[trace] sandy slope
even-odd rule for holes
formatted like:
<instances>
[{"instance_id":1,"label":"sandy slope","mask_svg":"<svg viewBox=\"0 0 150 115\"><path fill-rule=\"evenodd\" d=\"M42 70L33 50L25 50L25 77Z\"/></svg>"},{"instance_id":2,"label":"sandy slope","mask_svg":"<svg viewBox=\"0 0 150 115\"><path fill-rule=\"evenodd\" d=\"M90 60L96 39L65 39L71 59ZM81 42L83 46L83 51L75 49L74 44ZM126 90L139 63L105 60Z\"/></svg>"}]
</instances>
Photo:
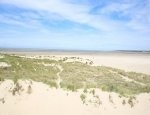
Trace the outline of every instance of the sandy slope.
<instances>
[{"instance_id":1,"label":"sandy slope","mask_svg":"<svg viewBox=\"0 0 150 115\"><path fill-rule=\"evenodd\" d=\"M21 85L23 90L19 92L21 93L14 96L13 96L11 92L11 89L14 85L12 81L8 80L6 80L0 84L0 100L4 97L5 102L0 101L0 111L0 115L114 115L150 115L150 108L149 110L150 104L150 94L141 94L136 97L138 99L134 100L135 106L131 108L129 104L123 105L122 104L122 100L125 99L126 101L126 98L121 98L115 93L113 93L103 92L97 89L96 91L96 95L99 95L102 104L98 106L99 105L95 106L95 105L91 103L88 103L88 105L83 104L80 98L81 92L82 91L76 92L68 92L61 89L53 89L46 85L42 83L38 82L33 82L32 80L32 84L28 81L19 81L20 85ZM32 89L32 93L28 95L27 90L29 85L31 85ZM111 95L113 102L112 104L109 99L109 95Z\"/></svg>"}]
</instances>

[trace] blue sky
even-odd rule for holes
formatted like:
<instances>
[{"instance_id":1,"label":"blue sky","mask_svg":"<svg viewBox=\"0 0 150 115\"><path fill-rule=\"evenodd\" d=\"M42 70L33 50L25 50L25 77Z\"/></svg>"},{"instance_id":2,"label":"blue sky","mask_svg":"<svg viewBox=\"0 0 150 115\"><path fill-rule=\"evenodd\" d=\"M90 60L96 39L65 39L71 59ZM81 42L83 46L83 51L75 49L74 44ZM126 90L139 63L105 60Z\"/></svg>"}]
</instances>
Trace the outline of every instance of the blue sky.
<instances>
[{"instance_id":1,"label":"blue sky","mask_svg":"<svg viewBox=\"0 0 150 115\"><path fill-rule=\"evenodd\" d=\"M0 47L11 48L38 48L53 49L57 49L94 50L150 50L150 0L0 0Z\"/></svg>"}]
</instances>

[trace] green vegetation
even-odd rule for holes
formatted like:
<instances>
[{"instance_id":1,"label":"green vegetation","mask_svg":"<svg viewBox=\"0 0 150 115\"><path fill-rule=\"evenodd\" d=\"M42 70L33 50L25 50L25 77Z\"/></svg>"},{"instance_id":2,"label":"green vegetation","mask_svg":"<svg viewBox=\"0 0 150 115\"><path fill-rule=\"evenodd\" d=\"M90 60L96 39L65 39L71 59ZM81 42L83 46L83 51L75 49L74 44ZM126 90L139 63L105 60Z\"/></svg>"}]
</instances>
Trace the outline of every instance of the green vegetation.
<instances>
[{"instance_id":1,"label":"green vegetation","mask_svg":"<svg viewBox=\"0 0 150 115\"><path fill-rule=\"evenodd\" d=\"M86 87L83 91L84 93L88 93L88 91Z\"/></svg>"},{"instance_id":2,"label":"green vegetation","mask_svg":"<svg viewBox=\"0 0 150 115\"><path fill-rule=\"evenodd\" d=\"M150 76L148 75L138 73L134 73L134 77L132 72L125 72L122 70L120 70L108 67L101 66L97 67L91 66L83 63L77 62L75 63L71 62L69 63L63 63L62 65L64 69L64 71L60 74L62 81L63 79L62 84L65 84L61 87L69 88L68 87L70 84L76 88L76 89L85 87L88 88L99 88L105 91L116 92L122 95L128 95L137 94L143 92L150 92L150 82L146 82L150 80ZM118 72L121 71L125 74L128 74L124 76L131 79L133 79L133 81L131 82L127 81L122 78L123 75ZM144 86L140 84L136 83L136 81L141 83L145 84ZM142 77L141 79L139 78ZM136 77L137 75L137 79Z\"/></svg>"},{"instance_id":3,"label":"green vegetation","mask_svg":"<svg viewBox=\"0 0 150 115\"><path fill-rule=\"evenodd\" d=\"M122 104L125 105L126 103L125 99L124 101L123 99Z\"/></svg>"},{"instance_id":4,"label":"green vegetation","mask_svg":"<svg viewBox=\"0 0 150 115\"><path fill-rule=\"evenodd\" d=\"M57 78L56 73L59 71L58 68L50 66L45 66L41 63L58 63L54 60L49 60L45 59L43 60L37 59L33 59L23 58L16 56L5 55L5 58L1 58L0 61L1 62L5 62L11 65L11 67L0 68L0 79L13 79L15 83L16 83L18 79L31 79L37 81L43 82L48 84L53 87L55 87L57 86L56 81Z\"/></svg>"},{"instance_id":5,"label":"green vegetation","mask_svg":"<svg viewBox=\"0 0 150 115\"><path fill-rule=\"evenodd\" d=\"M15 86L12 91L12 95L16 95L17 92L19 95L22 88L22 86L17 82L16 81Z\"/></svg>"},{"instance_id":6,"label":"green vegetation","mask_svg":"<svg viewBox=\"0 0 150 115\"><path fill-rule=\"evenodd\" d=\"M72 62L66 62L66 60L70 58L65 58L61 60L55 61L57 60L47 59L37 59L25 58L13 55L3 54L0 55L4 55L4 58L0 58L0 62L5 62L10 65L12 66L8 67L0 67L0 81L4 80L5 79L10 79L14 80L15 83L17 83L18 79L29 79L46 83L52 87L56 87L57 89L57 83L58 77L57 73L60 72L61 81L60 84L61 88L68 89L74 91L76 91L81 88L85 89L84 93L86 93L88 88L99 88L105 91L114 92L118 93L123 96L125 96L142 93L146 92L150 92L150 75L132 72L126 72L122 70L117 69L103 66L92 66L88 64L79 62L78 61ZM56 65L62 66L63 70L61 73L58 67ZM122 78L124 77L130 79L132 79L132 81L128 81ZM95 91L92 92L94 96L95 95ZM49 66L45 66L44 64L48 64ZM50 65L51 63L53 66Z\"/></svg>"},{"instance_id":7,"label":"green vegetation","mask_svg":"<svg viewBox=\"0 0 150 115\"><path fill-rule=\"evenodd\" d=\"M94 89L89 92L92 93L94 96L95 94L95 90Z\"/></svg>"},{"instance_id":8,"label":"green vegetation","mask_svg":"<svg viewBox=\"0 0 150 115\"><path fill-rule=\"evenodd\" d=\"M111 95L109 93L109 101L110 103L114 103Z\"/></svg>"},{"instance_id":9,"label":"green vegetation","mask_svg":"<svg viewBox=\"0 0 150 115\"><path fill-rule=\"evenodd\" d=\"M84 104L86 100L86 95L85 94L81 94L80 97L83 103Z\"/></svg>"},{"instance_id":10,"label":"green vegetation","mask_svg":"<svg viewBox=\"0 0 150 115\"><path fill-rule=\"evenodd\" d=\"M132 107L130 108L134 107L134 100L136 100L136 98L134 97L130 97L128 100L128 104Z\"/></svg>"},{"instance_id":11,"label":"green vegetation","mask_svg":"<svg viewBox=\"0 0 150 115\"><path fill-rule=\"evenodd\" d=\"M5 102L5 99L4 98L0 98L0 103L1 101L4 105Z\"/></svg>"},{"instance_id":12,"label":"green vegetation","mask_svg":"<svg viewBox=\"0 0 150 115\"><path fill-rule=\"evenodd\" d=\"M29 85L27 91L28 94L31 94L32 93L32 89L31 85Z\"/></svg>"}]
</instances>

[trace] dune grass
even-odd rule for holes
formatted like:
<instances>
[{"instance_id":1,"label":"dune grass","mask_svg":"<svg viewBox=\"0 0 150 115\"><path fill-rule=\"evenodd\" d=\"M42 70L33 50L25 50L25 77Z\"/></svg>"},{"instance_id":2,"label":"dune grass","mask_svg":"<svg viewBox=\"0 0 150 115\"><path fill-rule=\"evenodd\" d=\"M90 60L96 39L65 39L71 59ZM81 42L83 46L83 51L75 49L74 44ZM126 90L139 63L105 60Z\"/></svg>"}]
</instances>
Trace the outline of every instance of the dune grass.
<instances>
[{"instance_id":1,"label":"dune grass","mask_svg":"<svg viewBox=\"0 0 150 115\"><path fill-rule=\"evenodd\" d=\"M128 95L132 95L146 92L150 92L150 75L132 72L126 72L122 70L117 69L103 66L91 66L90 64L78 62L67 62L65 61L69 58L65 58L61 60L55 61L57 60L47 59L35 59L25 58L17 56L5 54L0 54L5 56L3 57L5 58L0 58L0 62L5 62L11 65L11 67L0 67L0 80L8 79L12 79L15 83L19 79L29 79L46 83L52 87L56 87L57 89L57 73L61 70L55 66L44 66L43 63L56 65L60 65L63 69L63 70L60 74L61 78L61 82L60 84L61 88L68 89L74 91L75 91L81 88L87 89L90 88L99 88L105 91L115 92L125 96ZM132 81L127 81L121 77L123 76L132 79ZM141 83L145 85L138 84Z\"/></svg>"},{"instance_id":2,"label":"dune grass","mask_svg":"<svg viewBox=\"0 0 150 115\"><path fill-rule=\"evenodd\" d=\"M116 92L122 95L124 95L129 94L127 95L137 94L143 92L150 92L150 86L148 80L150 80L150 76L148 75L137 73L132 74L132 72L124 72L123 70L119 70L121 71L123 71L125 76L130 78L133 79L133 80L132 82L126 81L121 77L123 75L118 72L119 71L118 69L111 68L102 66L98 67L95 67L81 63L75 63L71 62L73 63L64 63L63 66L65 68L63 72L60 74L62 79L63 79L62 84L63 84L62 87L71 88L75 89L82 88L99 88L105 91ZM143 86L135 82L134 81L134 80L139 82L140 82L146 85ZM72 87L69 87L70 86Z\"/></svg>"},{"instance_id":3,"label":"dune grass","mask_svg":"<svg viewBox=\"0 0 150 115\"><path fill-rule=\"evenodd\" d=\"M43 82L55 87L57 86L56 81L57 77L56 74L59 70L56 68L51 66L49 67L44 66L42 63L48 63L46 62L53 63L56 61L52 60L43 60L33 59L23 58L16 56L5 55L5 58L1 59L0 60L1 62L5 62L11 65L11 67L5 68L0 68L0 78L3 79L13 79L15 83L19 79L31 79L37 81Z\"/></svg>"}]
</instances>

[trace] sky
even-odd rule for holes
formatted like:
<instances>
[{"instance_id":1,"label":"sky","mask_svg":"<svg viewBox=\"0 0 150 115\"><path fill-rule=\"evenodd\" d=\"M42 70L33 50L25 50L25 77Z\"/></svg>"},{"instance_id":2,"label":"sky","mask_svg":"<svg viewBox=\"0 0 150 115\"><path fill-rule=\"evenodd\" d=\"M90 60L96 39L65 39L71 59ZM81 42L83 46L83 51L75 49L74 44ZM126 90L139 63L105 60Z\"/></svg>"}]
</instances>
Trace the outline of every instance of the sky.
<instances>
[{"instance_id":1,"label":"sky","mask_svg":"<svg viewBox=\"0 0 150 115\"><path fill-rule=\"evenodd\" d=\"M56 49L79 50L150 50L150 0L0 0L0 48L29 48L52 49Z\"/></svg>"}]
</instances>

